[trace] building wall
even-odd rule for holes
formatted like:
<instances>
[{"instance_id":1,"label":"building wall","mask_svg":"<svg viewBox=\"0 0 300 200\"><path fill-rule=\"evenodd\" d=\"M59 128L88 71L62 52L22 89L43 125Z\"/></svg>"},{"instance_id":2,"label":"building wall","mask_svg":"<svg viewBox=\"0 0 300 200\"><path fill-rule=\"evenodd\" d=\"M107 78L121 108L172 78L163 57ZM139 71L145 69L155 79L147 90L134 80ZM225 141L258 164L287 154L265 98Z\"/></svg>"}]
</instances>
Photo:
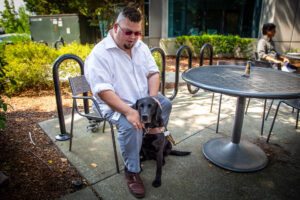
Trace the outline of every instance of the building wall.
<instances>
[{"instance_id":1,"label":"building wall","mask_svg":"<svg viewBox=\"0 0 300 200\"><path fill-rule=\"evenodd\" d=\"M298 48L298 52L300 52L300 1L294 0L298 3L297 8L295 12L294 27L293 27L291 40L290 49L293 49Z\"/></svg>"},{"instance_id":2,"label":"building wall","mask_svg":"<svg viewBox=\"0 0 300 200\"><path fill-rule=\"evenodd\" d=\"M162 36L162 17L163 9L162 7L163 1L159 0L150 0L149 3L149 36L146 40L146 43L151 47L158 46L159 44L159 42Z\"/></svg>"},{"instance_id":3,"label":"building wall","mask_svg":"<svg viewBox=\"0 0 300 200\"><path fill-rule=\"evenodd\" d=\"M274 38L277 50L281 53L285 53L291 49L298 48L298 52L300 52L300 0L263 0L262 5L262 10L260 20L260 29L264 23L272 23L276 24L277 28L276 27L277 32ZM160 46L167 50L163 44L164 43L160 41L161 39L166 40L173 40L170 38L168 39L168 4L169 0L150 0L149 11L149 37L145 38L145 42L151 47ZM169 48L173 46L170 41ZM259 30L259 38L262 36ZM170 52L166 54L172 54L175 52Z\"/></svg>"},{"instance_id":4,"label":"building wall","mask_svg":"<svg viewBox=\"0 0 300 200\"><path fill-rule=\"evenodd\" d=\"M281 53L285 53L291 49L298 48L300 52L300 26L299 28L300 20L300 13L299 15L300 7L300 0L288 0L284 1L280 0L264 0L263 3L261 19L260 28L265 23L274 23L276 26L276 34L273 39L275 43L277 51Z\"/></svg>"}]
</instances>

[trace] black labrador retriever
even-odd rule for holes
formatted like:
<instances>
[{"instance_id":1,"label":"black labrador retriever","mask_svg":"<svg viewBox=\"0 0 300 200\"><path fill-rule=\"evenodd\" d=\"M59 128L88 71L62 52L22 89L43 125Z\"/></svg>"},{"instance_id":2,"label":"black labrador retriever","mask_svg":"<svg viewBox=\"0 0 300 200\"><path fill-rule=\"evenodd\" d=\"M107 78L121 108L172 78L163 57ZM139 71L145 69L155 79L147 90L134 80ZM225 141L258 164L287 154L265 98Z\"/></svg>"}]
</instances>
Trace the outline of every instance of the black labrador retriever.
<instances>
[{"instance_id":1,"label":"black labrador retriever","mask_svg":"<svg viewBox=\"0 0 300 200\"><path fill-rule=\"evenodd\" d=\"M146 97L141 99L137 100L135 107L139 112L141 120L141 122L145 124L145 128L141 151L140 153L141 157L141 161L150 160L156 160L157 164L156 174L155 179L152 183L152 187L158 187L161 185L161 181L162 167L165 163L164 157L170 155L183 156L188 155L192 152L188 152L172 150L172 145L165 132L167 131L163 123L161 106L155 98L151 97Z\"/></svg>"}]
</instances>

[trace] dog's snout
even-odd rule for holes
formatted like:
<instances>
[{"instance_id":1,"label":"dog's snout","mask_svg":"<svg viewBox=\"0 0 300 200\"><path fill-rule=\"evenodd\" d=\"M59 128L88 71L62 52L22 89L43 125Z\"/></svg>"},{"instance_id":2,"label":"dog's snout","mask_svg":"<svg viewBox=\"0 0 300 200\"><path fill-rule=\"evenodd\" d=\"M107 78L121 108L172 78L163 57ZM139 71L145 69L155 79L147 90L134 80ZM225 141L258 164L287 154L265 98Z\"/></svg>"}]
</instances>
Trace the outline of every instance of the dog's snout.
<instances>
[{"instance_id":1,"label":"dog's snout","mask_svg":"<svg viewBox=\"0 0 300 200\"><path fill-rule=\"evenodd\" d=\"M142 120L140 121L144 122L148 122L148 116L146 115L142 115Z\"/></svg>"}]
</instances>

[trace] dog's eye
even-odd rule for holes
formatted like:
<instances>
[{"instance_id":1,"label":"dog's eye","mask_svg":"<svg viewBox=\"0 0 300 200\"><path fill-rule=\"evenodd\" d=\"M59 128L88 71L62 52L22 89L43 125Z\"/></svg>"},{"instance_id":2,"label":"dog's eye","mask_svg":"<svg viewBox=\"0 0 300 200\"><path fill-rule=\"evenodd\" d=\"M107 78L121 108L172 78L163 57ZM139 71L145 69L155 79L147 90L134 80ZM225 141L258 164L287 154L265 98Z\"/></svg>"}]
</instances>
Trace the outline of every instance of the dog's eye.
<instances>
[{"instance_id":1,"label":"dog's eye","mask_svg":"<svg viewBox=\"0 0 300 200\"><path fill-rule=\"evenodd\" d=\"M145 106L142 104L139 106L142 108Z\"/></svg>"},{"instance_id":2,"label":"dog's eye","mask_svg":"<svg viewBox=\"0 0 300 200\"><path fill-rule=\"evenodd\" d=\"M150 104L148 104L148 108L151 108L153 106Z\"/></svg>"}]
</instances>

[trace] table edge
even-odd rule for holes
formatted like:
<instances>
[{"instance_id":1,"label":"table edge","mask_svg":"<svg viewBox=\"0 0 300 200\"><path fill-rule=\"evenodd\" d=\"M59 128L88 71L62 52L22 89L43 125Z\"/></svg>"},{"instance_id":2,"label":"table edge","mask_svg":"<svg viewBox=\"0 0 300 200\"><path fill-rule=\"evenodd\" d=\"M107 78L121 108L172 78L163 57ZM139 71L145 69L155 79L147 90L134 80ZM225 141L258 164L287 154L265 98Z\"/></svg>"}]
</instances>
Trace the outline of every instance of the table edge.
<instances>
[{"instance_id":1,"label":"table edge","mask_svg":"<svg viewBox=\"0 0 300 200\"><path fill-rule=\"evenodd\" d=\"M293 99L300 98L300 93L290 93L278 95L279 94L261 93L258 94L240 91L236 91L227 89L222 89L204 84L198 83L188 79L186 76L186 73L191 70L196 69L194 68L190 68L192 69L185 70L182 74L182 79L193 86L208 90L216 93L220 93L225 94L230 96L243 97L257 98L266 99ZM284 73L288 74L292 76L299 76L300 79L300 76L297 74L293 74L288 72L278 71L278 73ZM224 65L224 67L232 67L232 66L240 68L245 68L245 66ZM255 67L255 68L262 69L267 71L270 70L275 70L273 69L259 67ZM206 67L219 67L223 65L220 65L212 66L214 65ZM199 66L202 67L204 66Z\"/></svg>"}]
</instances>

